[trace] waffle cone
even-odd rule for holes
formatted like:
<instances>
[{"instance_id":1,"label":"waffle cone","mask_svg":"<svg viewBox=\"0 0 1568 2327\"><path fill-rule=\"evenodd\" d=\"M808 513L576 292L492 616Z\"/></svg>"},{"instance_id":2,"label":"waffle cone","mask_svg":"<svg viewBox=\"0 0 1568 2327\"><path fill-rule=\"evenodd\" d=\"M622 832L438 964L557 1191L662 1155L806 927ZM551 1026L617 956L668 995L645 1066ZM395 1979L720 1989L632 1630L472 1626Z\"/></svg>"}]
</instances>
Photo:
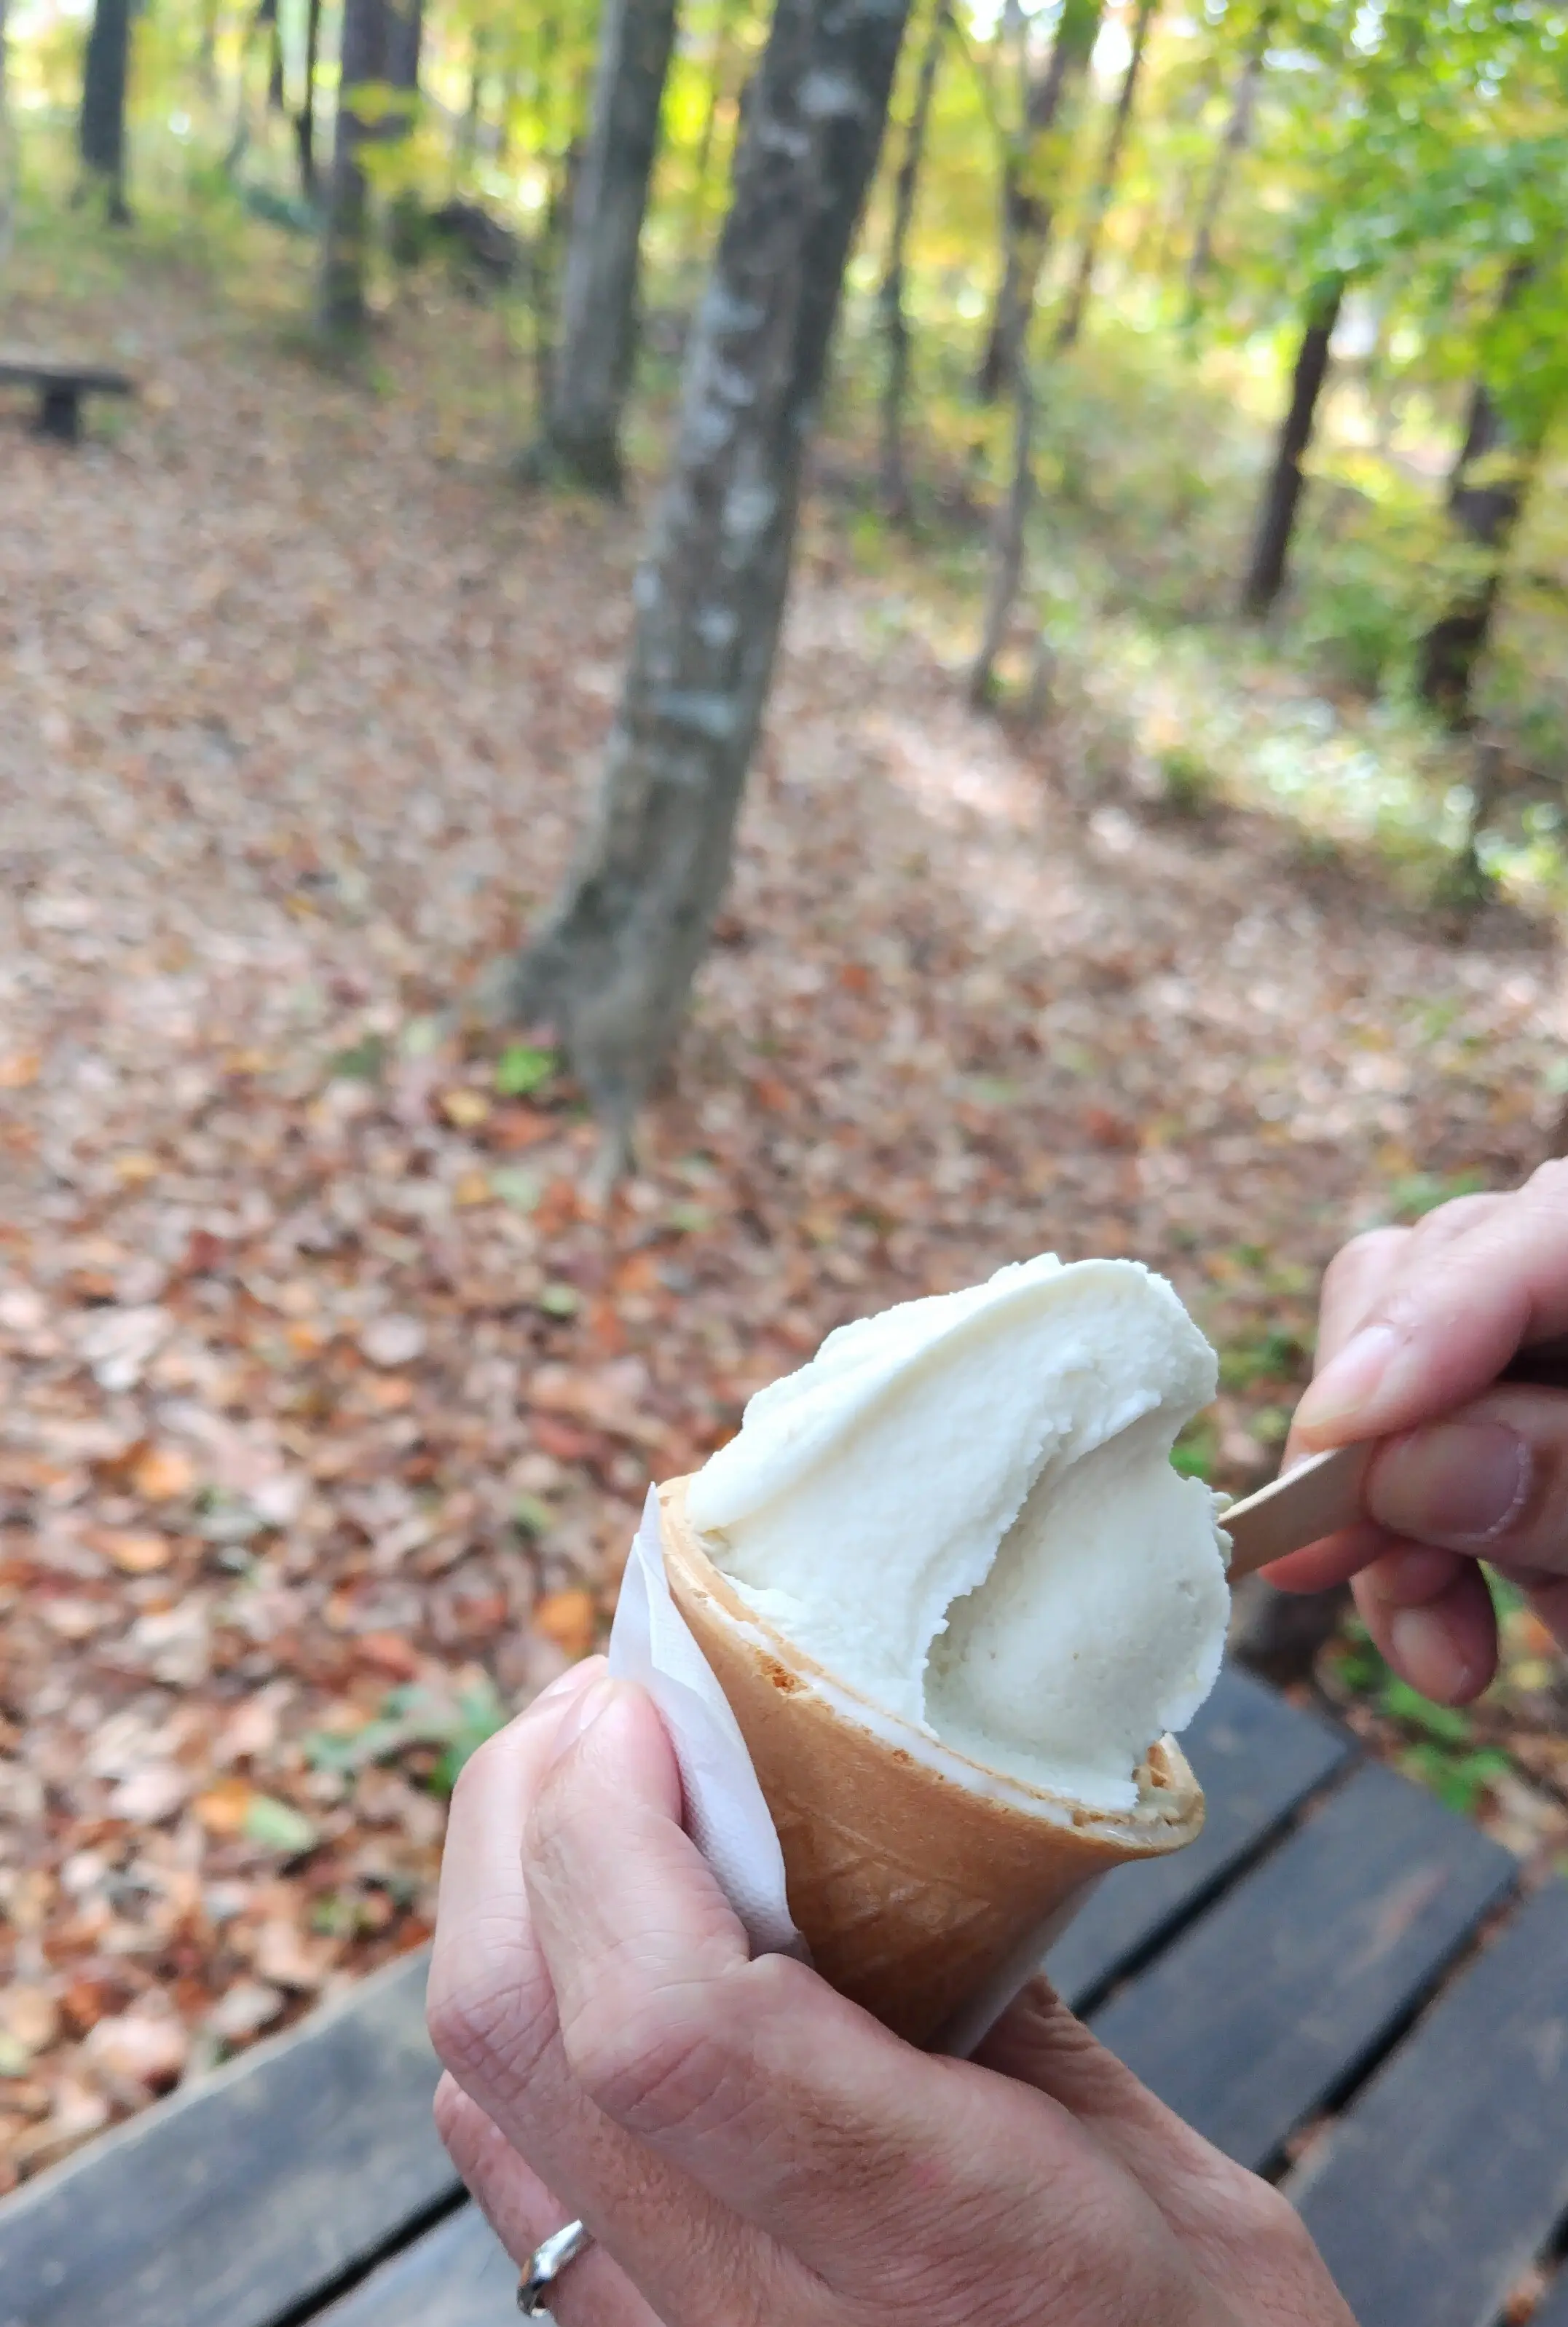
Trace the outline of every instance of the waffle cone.
<instances>
[{"instance_id":1,"label":"waffle cone","mask_svg":"<svg viewBox=\"0 0 1568 2327\"><path fill-rule=\"evenodd\" d=\"M748 1607L711 1562L686 1516L684 1479L660 1489L663 1549L672 1593L736 1716L781 1842L790 1911L822 1976L901 2036L918 2044L966 2052L1031 1970L1088 1885L1117 1864L1171 1852L1195 1838L1203 1827L1203 1795L1181 1752L1169 1736L1153 1744L1138 1773L1138 1801L1127 1811L1101 1810L975 1763L858 1696Z\"/></svg>"}]
</instances>

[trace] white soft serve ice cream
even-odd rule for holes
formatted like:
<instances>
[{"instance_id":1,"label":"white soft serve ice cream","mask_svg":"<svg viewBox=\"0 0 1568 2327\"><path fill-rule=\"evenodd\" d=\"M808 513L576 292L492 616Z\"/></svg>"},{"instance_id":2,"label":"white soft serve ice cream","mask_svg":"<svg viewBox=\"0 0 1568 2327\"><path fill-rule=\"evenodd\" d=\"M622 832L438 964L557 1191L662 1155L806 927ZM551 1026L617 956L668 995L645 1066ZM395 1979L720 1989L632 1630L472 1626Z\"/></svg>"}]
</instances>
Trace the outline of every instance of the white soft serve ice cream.
<instances>
[{"instance_id":1,"label":"white soft serve ice cream","mask_svg":"<svg viewBox=\"0 0 1568 2327\"><path fill-rule=\"evenodd\" d=\"M1096 1259L1066 1266L1046 1254L959 1293L910 1302L831 1332L812 1361L751 1398L740 1433L689 1481L686 1509L714 1562L749 1603L842 1681L975 1760L1107 1809L1134 1802L1135 1767L1157 1734L1183 1727L1214 1685L1229 1608L1224 1550L1211 1491L1169 1463L1175 1434L1215 1394L1216 1358L1168 1283L1134 1262Z\"/></svg>"}]
</instances>

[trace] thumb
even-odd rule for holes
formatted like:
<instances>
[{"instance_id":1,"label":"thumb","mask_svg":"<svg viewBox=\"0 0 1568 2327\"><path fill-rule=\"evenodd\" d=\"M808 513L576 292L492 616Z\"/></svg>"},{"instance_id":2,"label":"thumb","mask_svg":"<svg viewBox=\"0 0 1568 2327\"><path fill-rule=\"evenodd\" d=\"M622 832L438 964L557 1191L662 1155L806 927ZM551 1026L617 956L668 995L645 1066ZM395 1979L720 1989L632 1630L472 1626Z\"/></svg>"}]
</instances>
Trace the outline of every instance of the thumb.
<instances>
[{"instance_id":1,"label":"thumb","mask_svg":"<svg viewBox=\"0 0 1568 2327\"><path fill-rule=\"evenodd\" d=\"M1378 1451L1363 1490L1369 1515L1397 1537L1559 1575L1568 1575L1568 1395L1522 1386L1497 1389L1442 1421L1400 1434Z\"/></svg>"}]
</instances>

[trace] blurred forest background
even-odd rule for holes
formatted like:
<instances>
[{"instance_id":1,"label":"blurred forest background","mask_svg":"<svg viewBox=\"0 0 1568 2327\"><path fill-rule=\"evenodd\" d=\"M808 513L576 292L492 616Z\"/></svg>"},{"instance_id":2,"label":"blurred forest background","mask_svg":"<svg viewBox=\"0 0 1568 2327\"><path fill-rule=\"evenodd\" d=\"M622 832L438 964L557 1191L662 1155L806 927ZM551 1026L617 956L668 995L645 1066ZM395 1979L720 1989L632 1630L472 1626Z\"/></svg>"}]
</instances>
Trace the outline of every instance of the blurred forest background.
<instances>
[{"instance_id":1,"label":"blurred forest background","mask_svg":"<svg viewBox=\"0 0 1568 2327\"><path fill-rule=\"evenodd\" d=\"M472 1743L603 1631L646 1481L690 1467L836 1322L1041 1250L1130 1252L1169 1272L1222 1352L1222 1396L1180 1459L1231 1491L1267 1475L1310 1363L1318 1272L1346 1234L1520 1175L1563 1145L1568 592L1565 16L1526 3L1014 0L5 0L0 175L0 360L35 350L124 368L135 395L89 403L83 444L30 436L22 395L0 415L0 1079L8 1202L1 1221L0 2154L23 2174L428 1930L445 1789ZM1527 1855L1568 1854L1568 1754L1551 1642L1510 1603L1503 1677L1473 1715L1423 1706L1332 1609L1290 1627L1253 1603L1250 1649Z\"/></svg>"}]
</instances>

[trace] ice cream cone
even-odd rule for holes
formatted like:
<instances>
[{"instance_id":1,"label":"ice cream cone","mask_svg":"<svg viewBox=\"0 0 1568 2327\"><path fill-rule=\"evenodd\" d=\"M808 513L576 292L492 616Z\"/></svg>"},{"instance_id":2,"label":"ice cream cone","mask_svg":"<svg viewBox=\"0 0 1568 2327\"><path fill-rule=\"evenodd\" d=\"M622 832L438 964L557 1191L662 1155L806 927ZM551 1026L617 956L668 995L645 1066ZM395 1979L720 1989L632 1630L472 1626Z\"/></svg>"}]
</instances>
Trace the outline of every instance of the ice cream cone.
<instances>
[{"instance_id":1,"label":"ice cream cone","mask_svg":"<svg viewBox=\"0 0 1568 2327\"><path fill-rule=\"evenodd\" d=\"M1096 1808L968 1760L849 1689L746 1605L708 1557L685 1515L685 1479L660 1489L663 1549L672 1593L736 1716L782 1845L790 1911L821 1974L897 2033L916 2043L965 2052L1025 1977L1089 1884L1116 1864L1179 1849L1202 1830L1204 1796L1181 1751L1169 1736L1152 1746L1138 1773L1138 1801L1125 1812Z\"/></svg>"}]
</instances>

